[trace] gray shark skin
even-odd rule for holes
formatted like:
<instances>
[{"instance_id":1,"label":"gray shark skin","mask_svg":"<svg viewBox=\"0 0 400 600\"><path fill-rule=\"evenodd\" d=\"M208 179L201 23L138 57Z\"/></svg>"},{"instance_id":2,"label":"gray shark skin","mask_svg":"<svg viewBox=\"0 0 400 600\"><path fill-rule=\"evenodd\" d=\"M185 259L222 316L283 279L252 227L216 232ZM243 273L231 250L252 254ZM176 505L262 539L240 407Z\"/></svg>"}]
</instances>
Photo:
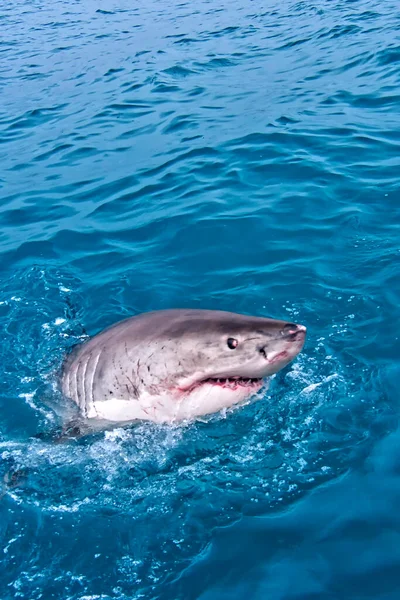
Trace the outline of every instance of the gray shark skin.
<instances>
[{"instance_id":1,"label":"gray shark skin","mask_svg":"<svg viewBox=\"0 0 400 600\"><path fill-rule=\"evenodd\" d=\"M79 407L83 421L94 425L96 429L107 428L107 424L118 426L142 420L169 424L182 422L213 414L246 401L257 393L265 384L264 380L290 363L302 349L306 338L306 328L302 325L279 320L221 311L185 309L169 309L140 314L121 321L99 333L73 350L64 363L60 381L62 393Z\"/></svg>"}]
</instances>

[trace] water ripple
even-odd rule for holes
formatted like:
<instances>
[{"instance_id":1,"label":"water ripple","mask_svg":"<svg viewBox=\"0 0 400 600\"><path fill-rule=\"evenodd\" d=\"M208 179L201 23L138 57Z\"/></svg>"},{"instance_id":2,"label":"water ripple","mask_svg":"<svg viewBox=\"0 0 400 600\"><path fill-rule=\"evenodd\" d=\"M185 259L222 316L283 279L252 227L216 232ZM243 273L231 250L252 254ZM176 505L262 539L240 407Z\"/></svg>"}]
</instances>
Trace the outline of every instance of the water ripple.
<instances>
[{"instance_id":1,"label":"water ripple","mask_svg":"<svg viewBox=\"0 0 400 600\"><path fill-rule=\"evenodd\" d=\"M185 2L76 4L61 0L51 4L21 2L2 6L0 52L0 195L0 291L2 390L0 394L0 474L19 468L23 478L2 497L0 527L4 556L0 569L0 597L81 599L98 598L268 598L398 597L397 512L398 403L399 237L399 8L393 0L378 5L370 0L313 3L295 0L274 1L267 8L244 3ZM54 392L54 373L69 347L116 320L136 312L179 305L217 308L283 317L307 323L309 335L304 352L291 367L275 377L258 402L234 412L180 428L156 427L144 424L64 446L33 437L58 425L57 410L70 410Z\"/></svg>"}]
</instances>

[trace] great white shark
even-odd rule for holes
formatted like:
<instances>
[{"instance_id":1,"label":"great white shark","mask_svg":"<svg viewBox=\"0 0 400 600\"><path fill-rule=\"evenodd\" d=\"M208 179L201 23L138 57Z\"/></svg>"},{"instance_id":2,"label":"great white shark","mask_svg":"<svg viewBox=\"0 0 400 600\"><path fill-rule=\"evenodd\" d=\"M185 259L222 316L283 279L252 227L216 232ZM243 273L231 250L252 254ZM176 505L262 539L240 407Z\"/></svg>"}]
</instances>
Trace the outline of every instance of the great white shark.
<instances>
[{"instance_id":1,"label":"great white shark","mask_svg":"<svg viewBox=\"0 0 400 600\"><path fill-rule=\"evenodd\" d=\"M63 395L77 404L83 421L97 429L119 426L143 420L159 423L177 423L212 414L246 401L263 387L266 379L290 363L302 350L306 336L306 326L286 321L222 311L186 309L169 309L140 314L121 321L102 331L72 350L65 360L62 369L60 384Z\"/></svg>"}]
</instances>

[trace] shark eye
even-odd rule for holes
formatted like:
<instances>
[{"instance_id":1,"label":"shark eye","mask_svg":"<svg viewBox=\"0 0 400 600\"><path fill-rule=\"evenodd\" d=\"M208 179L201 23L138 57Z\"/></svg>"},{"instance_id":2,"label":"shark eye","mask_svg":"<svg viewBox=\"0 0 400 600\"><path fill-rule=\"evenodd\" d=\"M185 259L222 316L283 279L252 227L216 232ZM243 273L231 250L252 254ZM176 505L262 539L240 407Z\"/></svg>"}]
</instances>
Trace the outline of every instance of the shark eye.
<instances>
[{"instance_id":1,"label":"shark eye","mask_svg":"<svg viewBox=\"0 0 400 600\"><path fill-rule=\"evenodd\" d=\"M231 349L235 349L238 345L239 343L237 339L233 338L228 338L227 340L227 344L230 350Z\"/></svg>"}]
</instances>

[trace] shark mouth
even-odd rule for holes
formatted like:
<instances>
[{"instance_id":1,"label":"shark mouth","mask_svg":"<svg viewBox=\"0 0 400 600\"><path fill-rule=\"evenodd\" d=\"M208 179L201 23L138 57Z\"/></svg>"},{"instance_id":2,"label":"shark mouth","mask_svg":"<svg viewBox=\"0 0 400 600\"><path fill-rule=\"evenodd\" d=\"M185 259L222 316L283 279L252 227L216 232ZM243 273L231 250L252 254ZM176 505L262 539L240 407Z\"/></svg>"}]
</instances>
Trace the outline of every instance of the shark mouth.
<instances>
[{"instance_id":1,"label":"shark mouth","mask_svg":"<svg viewBox=\"0 0 400 600\"><path fill-rule=\"evenodd\" d=\"M234 391L238 391L251 393L258 392L263 386L265 382L263 378L252 378L237 376L232 377L207 378L196 382L188 386L180 386L178 389L179 392L184 394L191 393L201 388L206 385L212 386L215 388Z\"/></svg>"},{"instance_id":2,"label":"shark mouth","mask_svg":"<svg viewBox=\"0 0 400 600\"><path fill-rule=\"evenodd\" d=\"M230 378L208 378L199 382L195 387L207 384L219 387L226 389L235 390L240 388L255 389L259 389L263 384L263 379L259 378L252 378L232 377Z\"/></svg>"}]
</instances>

